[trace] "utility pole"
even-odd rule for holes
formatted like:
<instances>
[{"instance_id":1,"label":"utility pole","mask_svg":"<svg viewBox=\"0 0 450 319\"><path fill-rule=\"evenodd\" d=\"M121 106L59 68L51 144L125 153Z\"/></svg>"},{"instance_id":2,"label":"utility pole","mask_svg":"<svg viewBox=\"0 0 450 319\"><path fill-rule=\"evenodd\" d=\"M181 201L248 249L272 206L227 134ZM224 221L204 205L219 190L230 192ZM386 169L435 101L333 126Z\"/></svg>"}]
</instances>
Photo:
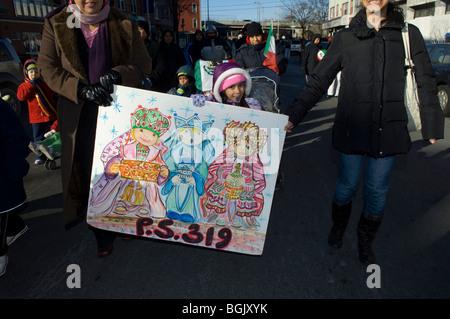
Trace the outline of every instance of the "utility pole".
<instances>
[{"instance_id":1,"label":"utility pole","mask_svg":"<svg viewBox=\"0 0 450 319\"><path fill-rule=\"evenodd\" d=\"M280 0L278 0L278 16L277 31L277 40L281 39L280 38L279 28L280 26Z\"/></svg>"}]
</instances>

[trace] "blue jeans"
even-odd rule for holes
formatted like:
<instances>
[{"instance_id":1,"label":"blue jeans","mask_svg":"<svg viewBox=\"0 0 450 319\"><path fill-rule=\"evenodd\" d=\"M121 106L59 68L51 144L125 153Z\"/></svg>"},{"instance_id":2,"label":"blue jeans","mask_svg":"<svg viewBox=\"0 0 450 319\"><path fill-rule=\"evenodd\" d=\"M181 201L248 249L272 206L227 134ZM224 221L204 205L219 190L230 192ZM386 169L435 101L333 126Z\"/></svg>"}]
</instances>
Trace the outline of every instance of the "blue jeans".
<instances>
[{"instance_id":1,"label":"blue jeans","mask_svg":"<svg viewBox=\"0 0 450 319\"><path fill-rule=\"evenodd\" d=\"M35 123L31 123L33 134L33 141L35 142L39 142L44 140L44 134L51 130L50 129L53 123L49 121L50 122ZM36 154L36 160L40 159L45 161L48 158L44 155L38 156Z\"/></svg>"},{"instance_id":2,"label":"blue jeans","mask_svg":"<svg viewBox=\"0 0 450 319\"><path fill-rule=\"evenodd\" d=\"M388 181L394 161L395 156L391 156L377 159L362 155L350 155L339 152L339 175L336 183L334 195L334 200L337 204L341 205L349 203L353 198L357 190L360 179L364 166L364 161L366 160L364 187L364 206L363 211L370 216L382 217L388 189Z\"/></svg>"}]
</instances>

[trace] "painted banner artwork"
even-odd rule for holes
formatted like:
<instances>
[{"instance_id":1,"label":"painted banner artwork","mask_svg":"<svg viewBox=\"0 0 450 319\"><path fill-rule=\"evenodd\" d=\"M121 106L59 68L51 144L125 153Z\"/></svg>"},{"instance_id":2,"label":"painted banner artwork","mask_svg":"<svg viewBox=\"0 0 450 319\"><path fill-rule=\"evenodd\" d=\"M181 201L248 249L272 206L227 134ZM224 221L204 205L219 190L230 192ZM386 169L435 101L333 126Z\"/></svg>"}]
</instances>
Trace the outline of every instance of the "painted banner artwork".
<instances>
[{"instance_id":1,"label":"painted banner artwork","mask_svg":"<svg viewBox=\"0 0 450 319\"><path fill-rule=\"evenodd\" d=\"M119 86L115 86L113 106L99 108L87 221L94 227L116 232L247 254L262 255L285 134L284 127L287 122L287 116L273 113L208 102L202 107L195 107L190 98Z\"/></svg>"}]
</instances>

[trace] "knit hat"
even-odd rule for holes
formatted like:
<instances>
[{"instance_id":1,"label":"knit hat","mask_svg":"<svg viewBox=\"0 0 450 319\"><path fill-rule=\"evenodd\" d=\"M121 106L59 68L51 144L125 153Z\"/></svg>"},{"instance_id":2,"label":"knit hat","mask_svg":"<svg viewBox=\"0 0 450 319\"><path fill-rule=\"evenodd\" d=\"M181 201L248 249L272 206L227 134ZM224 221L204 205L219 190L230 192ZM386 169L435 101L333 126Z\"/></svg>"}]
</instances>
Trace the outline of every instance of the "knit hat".
<instances>
[{"instance_id":1,"label":"knit hat","mask_svg":"<svg viewBox=\"0 0 450 319\"><path fill-rule=\"evenodd\" d=\"M220 103L222 103L222 99L219 93L224 90L228 87L239 82L245 81L245 93L247 97L250 94L252 86L252 80L248 72L241 67L238 63L234 62L226 62L220 64L216 66L214 70L213 81L213 94L215 99Z\"/></svg>"},{"instance_id":2,"label":"knit hat","mask_svg":"<svg viewBox=\"0 0 450 319\"><path fill-rule=\"evenodd\" d=\"M177 71L177 77L181 76L183 75L188 76L192 78L195 78L193 70L189 65L182 65Z\"/></svg>"},{"instance_id":3,"label":"knit hat","mask_svg":"<svg viewBox=\"0 0 450 319\"><path fill-rule=\"evenodd\" d=\"M29 60L25 61L23 70L24 74L25 77L28 78L28 71L35 69L37 69L37 61L34 59L27 59Z\"/></svg>"},{"instance_id":4,"label":"knit hat","mask_svg":"<svg viewBox=\"0 0 450 319\"><path fill-rule=\"evenodd\" d=\"M246 79L244 75L240 74L232 74L224 79L220 85L219 88L219 92L221 92L225 90L231 86L237 83L241 82L245 82Z\"/></svg>"},{"instance_id":5,"label":"knit hat","mask_svg":"<svg viewBox=\"0 0 450 319\"><path fill-rule=\"evenodd\" d=\"M263 34L263 32L262 28L260 24L256 22L252 22L252 23L248 25L247 30L247 36L252 37L252 36L261 35Z\"/></svg>"}]
</instances>

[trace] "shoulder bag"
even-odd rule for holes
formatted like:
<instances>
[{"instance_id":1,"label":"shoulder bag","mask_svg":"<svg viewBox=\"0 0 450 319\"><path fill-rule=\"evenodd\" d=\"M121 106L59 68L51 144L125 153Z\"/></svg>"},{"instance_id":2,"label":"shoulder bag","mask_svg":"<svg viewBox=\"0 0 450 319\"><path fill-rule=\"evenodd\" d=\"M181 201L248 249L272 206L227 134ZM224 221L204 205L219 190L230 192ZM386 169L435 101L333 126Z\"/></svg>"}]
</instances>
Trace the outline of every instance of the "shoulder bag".
<instances>
[{"instance_id":1,"label":"shoulder bag","mask_svg":"<svg viewBox=\"0 0 450 319\"><path fill-rule=\"evenodd\" d=\"M408 117L408 131L414 131L421 130L421 121L420 116L419 101L418 90L416 81L415 76L415 68L414 63L411 57L410 51L410 47L408 25L406 22L402 30L402 34L403 42L405 53L405 68L406 74L404 96L404 101Z\"/></svg>"}]
</instances>

